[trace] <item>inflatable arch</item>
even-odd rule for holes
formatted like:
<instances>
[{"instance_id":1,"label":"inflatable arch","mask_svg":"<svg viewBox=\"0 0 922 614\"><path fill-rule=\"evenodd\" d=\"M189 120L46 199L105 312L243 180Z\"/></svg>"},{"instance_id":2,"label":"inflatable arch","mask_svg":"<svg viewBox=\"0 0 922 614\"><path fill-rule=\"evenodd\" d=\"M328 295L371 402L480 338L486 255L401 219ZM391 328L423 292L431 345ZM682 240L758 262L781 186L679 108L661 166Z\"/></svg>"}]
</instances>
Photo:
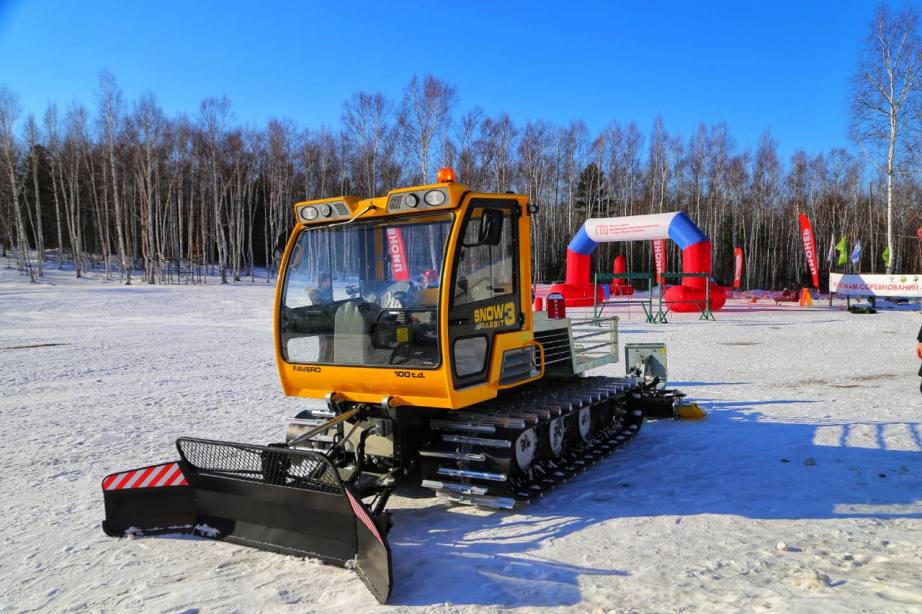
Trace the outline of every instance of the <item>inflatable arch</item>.
<instances>
[{"instance_id":1,"label":"inflatable arch","mask_svg":"<svg viewBox=\"0 0 922 614\"><path fill-rule=\"evenodd\" d=\"M567 249L566 282L552 287L551 292L560 292L565 298L567 306L591 306L594 302L603 300L603 289L599 286L594 286L590 280L590 266L591 254L599 243L625 241L652 240L669 238L682 249L682 271L692 273L711 273L711 253L709 239L684 212L667 213L609 218L598 218L588 219L572 239ZM702 277L683 278L681 284L667 288L664 298L674 312L697 312L705 300L707 279ZM721 287L710 284L710 306L712 310L720 310L727 299Z\"/></svg>"},{"instance_id":2,"label":"inflatable arch","mask_svg":"<svg viewBox=\"0 0 922 614\"><path fill-rule=\"evenodd\" d=\"M610 285L609 296L630 296L634 294L634 287L625 278L615 278ZM619 255L614 259L613 268L613 274L622 274L627 273L626 259L623 255Z\"/></svg>"}]
</instances>

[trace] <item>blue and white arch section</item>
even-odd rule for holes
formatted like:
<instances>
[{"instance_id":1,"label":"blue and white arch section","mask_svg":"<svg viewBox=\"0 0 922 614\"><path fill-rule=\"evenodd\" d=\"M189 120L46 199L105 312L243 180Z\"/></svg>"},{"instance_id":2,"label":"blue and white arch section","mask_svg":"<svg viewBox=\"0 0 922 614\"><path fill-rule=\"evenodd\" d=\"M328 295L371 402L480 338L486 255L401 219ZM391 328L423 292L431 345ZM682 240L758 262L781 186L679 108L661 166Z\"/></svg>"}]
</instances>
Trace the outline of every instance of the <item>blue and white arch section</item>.
<instances>
[{"instance_id":1,"label":"blue and white arch section","mask_svg":"<svg viewBox=\"0 0 922 614\"><path fill-rule=\"evenodd\" d=\"M568 250L580 255L590 255L601 242L671 239L683 250L696 244L708 241L708 238L684 212L669 213L610 218L593 218L586 221L570 242Z\"/></svg>"},{"instance_id":2,"label":"blue and white arch section","mask_svg":"<svg viewBox=\"0 0 922 614\"><path fill-rule=\"evenodd\" d=\"M590 306L604 298L606 287L593 285L590 280L591 268L591 255L599 243L670 239L682 249L682 271L688 273L711 273L711 252L709 239L683 211L657 214L608 218L595 218L587 220L572 239L567 248L566 282L552 287L551 291L560 293L565 297L567 306ZM664 296L673 311L697 311L709 295L712 310L719 310L727 299L723 290L713 284L709 286L705 276L683 278L680 285L667 288Z\"/></svg>"}]
</instances>

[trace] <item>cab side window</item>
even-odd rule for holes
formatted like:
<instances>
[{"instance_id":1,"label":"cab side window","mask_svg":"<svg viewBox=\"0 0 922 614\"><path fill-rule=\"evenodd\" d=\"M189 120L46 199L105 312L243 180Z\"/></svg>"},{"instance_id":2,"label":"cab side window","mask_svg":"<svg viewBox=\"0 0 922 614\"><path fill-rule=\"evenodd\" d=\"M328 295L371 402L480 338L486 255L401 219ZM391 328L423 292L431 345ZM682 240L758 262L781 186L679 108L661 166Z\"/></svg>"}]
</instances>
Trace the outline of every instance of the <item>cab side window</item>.
<instances>
[{"instance_id":1,"label":"cab side window","mask_svg":"<svg viewBox=\"0 0 922 614\"><path fill-rule=\"evenodd\" d=\"M462 243L467 246L462 248L453 295L453 304L458 305L476 302L514 293L515 240L513 215L511 209L491 209L502 213L501 234L497 243L478 241L485 235L483 225L487 217L483 215L485 208L476 208L467 222Z\"/></svg>"}]
</instances>

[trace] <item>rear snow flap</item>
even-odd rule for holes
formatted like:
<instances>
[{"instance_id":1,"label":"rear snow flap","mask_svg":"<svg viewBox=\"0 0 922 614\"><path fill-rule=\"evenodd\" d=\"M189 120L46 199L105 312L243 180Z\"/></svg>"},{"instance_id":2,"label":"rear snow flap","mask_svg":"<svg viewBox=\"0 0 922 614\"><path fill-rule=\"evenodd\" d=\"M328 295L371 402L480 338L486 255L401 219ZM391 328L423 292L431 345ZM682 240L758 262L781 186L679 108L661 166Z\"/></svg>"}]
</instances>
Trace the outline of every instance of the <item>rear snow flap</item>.
<instances>
[{"instance_id":1,"label":"rear snow flap","mask_svg":"<svg viewBox=\"0 0 922 614\"><path fill-rule=\"evenodd\" d=\"M354 567L363 581L379 602L384 603L390 595L392 583L391 557L385 534L358 496L342 483L336 469L324 455L310 451L289 449L284 446L264 446L188 438L181 438L176 441L181 461L108 476L103 482L107 516L102 526L108 535L175 533L192 533L271 551L312 558L343 567ZM131 488L133 484L153 483L149 474L171 465L179 467L180 476L152 486ZM145 477L125 475L153 469Z\"/></svg>"}]
</instances>

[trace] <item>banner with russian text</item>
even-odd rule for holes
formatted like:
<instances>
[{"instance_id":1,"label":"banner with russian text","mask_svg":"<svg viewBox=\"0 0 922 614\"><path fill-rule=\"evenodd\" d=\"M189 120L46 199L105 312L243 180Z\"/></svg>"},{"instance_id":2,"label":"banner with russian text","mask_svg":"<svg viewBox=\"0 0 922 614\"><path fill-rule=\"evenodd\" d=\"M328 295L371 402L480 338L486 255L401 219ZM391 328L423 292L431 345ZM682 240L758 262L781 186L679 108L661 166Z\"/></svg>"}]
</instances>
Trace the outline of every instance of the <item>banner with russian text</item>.
<instances>
[{"instance_id":1,"label":"banner with russian text","mask_svg":"<svg viewBox=\"0 0 922 614\"><path fill-rule=\"evenodd\" d=\"M660 275L665 271L665 239L653 240L653 248L655 261L656 279L657 284L661 284L661 279Z\"/></svg>"},{"instance_id":2,"label":"banner with russian text","mask_svg":"<svg viewBox=\"0 0 922 614\"><path fill-rule=\"evenodd\" d=\"M743 258L743 249L740 247L735 247L735 268L733 286L734 289L740 289L742 280Z\"/></svg>"},{"instance_id":3,"label":"banner with russian text","mask_svg":"<svg viewBox=\"0 0 922 614\"><path fill-rule=\"evenodd\" d=\"M829 277L830 292L841 295L854 296L907 297L922 297L922 277L918 274L845 274L831 273Z\"/></svg>"},{"instance_id":4,"label":"banner with russian text","mask_svg":"<svg viewBox=\"0 0 922 614\"><path fill-rule=\"evenodd\" d=\"M392 279L395 281L409 281L410 278L409 273L404 240L401 231L397 228L387 228L386 233L388 244L388 252L390 256L392 273Z\"/></svg>"},{"instance_id":5,"label":"banner with russian text","mask_svg":"<svg viewBox=\"0 0 922 614\"><path fill-rule=\"evenodd\" d=\"M814 287L819 290L819 275L814 236L812 227L809 220L806 215L800 213L800 229L807 262L811 274Z\"/></svg>"}]
</instances>

